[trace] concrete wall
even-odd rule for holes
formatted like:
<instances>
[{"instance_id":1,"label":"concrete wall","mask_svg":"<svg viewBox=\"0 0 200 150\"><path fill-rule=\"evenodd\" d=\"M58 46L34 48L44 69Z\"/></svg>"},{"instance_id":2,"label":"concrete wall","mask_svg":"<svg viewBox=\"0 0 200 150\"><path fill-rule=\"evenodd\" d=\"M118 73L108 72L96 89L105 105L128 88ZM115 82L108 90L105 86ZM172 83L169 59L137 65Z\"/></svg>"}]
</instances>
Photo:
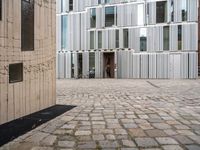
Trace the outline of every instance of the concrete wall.
<instances>
[{"instance_id":1,"label":"concrete wall","mask_svg":"<svg viewBox=\"0 0 200 150\"><path fill-rule=\"evenodd\" d=\"M2 2L3 14L2 21L0 21L0 124L2 124L15 119L23 116L40 110L48 107L54 105L56 101L55 84L55 61L56 63L55 54L55 44L56 28L55 24L56 16L55 17L56 9L56 4L55 0L35 0L34 9L35 13L34 26L34 51L21 51L21 0L3 0ZM23 63L23 81L15 83L9 83L9 65L14 63Z\"/></svg>"}]
</instances>

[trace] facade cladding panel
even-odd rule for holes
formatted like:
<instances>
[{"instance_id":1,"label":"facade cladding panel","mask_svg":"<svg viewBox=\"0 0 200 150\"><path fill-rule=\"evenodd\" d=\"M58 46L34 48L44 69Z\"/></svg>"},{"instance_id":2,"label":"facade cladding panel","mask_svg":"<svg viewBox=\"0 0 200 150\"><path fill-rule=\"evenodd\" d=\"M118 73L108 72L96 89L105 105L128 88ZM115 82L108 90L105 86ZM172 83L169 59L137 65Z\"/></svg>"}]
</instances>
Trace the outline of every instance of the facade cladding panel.
<instances>
[{"instance_id":1,"label":"facade cladding panel","mask_svg":"<svg viewBox=\"0 0 200 150\"><path fill-rule=\"evenodd\" d=\"M56 25L55 27L56 19L55 14L56 0L43 0L39 2L36 0L0 0L0 47L0 125L49 107L55 105L56 101L55 85L56 75L55 69L56 60L55 56L56 42Z\"/></svg>"},{"instance_id":2,"label":"facade cladding panel","mask_svg":"<svg viewBox=\"0 0 200 150\"><path fill-rule=\"evenodd\" d=\"M195 79L198 75L198 21L198 0L111 0L89 0L85 1L81 0L58 0L57 3L57 72L57 78L97 78L110 77L121 78L144 78L173 79L188 78ZM65 15L67 21L63 25L63 16ZM63 48L63 40L66 46Z\"/></svg>"}]
</instances>

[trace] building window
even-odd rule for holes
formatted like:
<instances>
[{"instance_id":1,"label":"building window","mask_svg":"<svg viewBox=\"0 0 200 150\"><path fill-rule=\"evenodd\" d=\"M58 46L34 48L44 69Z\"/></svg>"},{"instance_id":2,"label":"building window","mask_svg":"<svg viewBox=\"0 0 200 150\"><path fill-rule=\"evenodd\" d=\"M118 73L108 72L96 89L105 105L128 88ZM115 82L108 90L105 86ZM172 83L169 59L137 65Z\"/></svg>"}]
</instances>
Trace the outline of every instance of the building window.
<instances>
[{"instance_id":1,"label":"building window","mask_svg":"<svg viewBox=\"0 0 200 150\"><path fill-rule=\"evenodd\" d=\"M2 0L0 0L0 22L2 19Z\"/></svg>"},{"instance_id":2,"label":"building window","mask_svg":"<svg viewBox=\"0 0 200 150\"><path fill-rule=\"evenodd\" d=\"M101 4L101 0L98 0L98 4Z\"/></svg>"},{"instance_id":3,"label":"building window","mask_svg":"<svg viewBox=\"0 0 200 150\"><path fill-rule=\"evenodd\" d=\"M75 54L73 53L71 53L71 78L72 78L76 77L74 76L75 64Z\"/></svg>"},{"instance_id":4,"label":"building window","mask_svg":"<svg viewBox=\"0 0 200 150\"><path fill-rule=\"evenodd\" d=\"M145 28L141 28L140 31L140 51L147 51L147 29Z\"/></svg>"},{"instance_id":5,"label":"building window","mask_svg":"<svg viewBox=\"0 0 200 150\"><path fill-rule=\"evenodd\" d=\"M105 27L110 27L114 25L115 23L115 7L113 6L109 7L106 7L105 10Z\"/></svg>"},{"instance_id":6,"label":"building window","mask_svg":"<svg viewBox=\"0 0 200 150\"><path fill-rule=\"evenodd\" d=\"M21 22L21 43L22 51L29 51L34 50L34 0L22 0L21 3L21 19L22 17Z\"/></svg>"},{"instance_id":7,"label":"building window","mask_svg":"<svg viewBox=\"0 0 200 150\"><path fill-rule=\"evenodd\" d=\"M110 3L111 0L105 0L105 4Z\"/></svg>"},{"instance_id":8,"label":"building window","mask_svg":"<svg viewBox=\"0 0 200 150\"><path fill-rule=\"evenodd\" d=\"M97 9L93 8L89 11L91 11L90 14L90 24L91 28L95 28L96 26L96 10Z\"/></svg>"},{"instance_id":9,"label":"building window","mask_svg":"<svg viewBox=\"0 0 200 150\"><path fill-rule=\"evenodd\" d=\"M187 0L183 0L181 1L182 3L182 21L187 21Z\"/></svg>"},{"instance_id":10,"label":"building window","mask_svg":"<svg viewBox=\"0 0 200 150\"><path fill-rule=\"evenodd\" d=\"M102 31L98 31L98 48L101 49L102 47Z\"/></svg>"},{"instance_id":11,"label":"building window","mask_svg":"<svg viewBox=\"0 0 200 150\"><path fill-rule=\"evenodd\" d=\"M73 11L73 0L69 0L69 11Z\"/></svg>"},{"instance_id":12,"label":"building window","mask_svg":"<svg viewBox=\"0 0 200 150\"><path fill-rule=\"evenodd\" d=\"M165 1L159 1L161 2L156 2L156 22L158 23L162 23L167 22L167 2Z\"/></svg>"},{"instance_id":13,"label":"building window","mask_svg":"<svg viewBox=\"0 0 200 150\"><path fill-rule=\"evenodd\" d=\"M23 81L23 63L17 63L15 64L10 64L9 67L9 83L14 83Z\"/></svg>"},{"instance_id":14,"label":"building window","mask_svg":"<svg viewBox=\"0 0 200 150\"><path fill-rule=\"evenodd\" d=\"M66 12L67 8L66 10L67 3L66 2L68 1L65 0L61 0L61 12Z\"/></svg>"},{"instance_id":15,"label":"building window","mask_svg":"<svg viewBox=\"0 0 200 150\"><path fill-rule=\"evenodd\" d=\"M164 26L163 29L163 50L169 50L169 26Z\"/></svg>"},{"instance_id":16,"label":"building window","mask_svg":"<svg viewBox=\"0 0 200 150\"><path fill-rule=\"evenodd\" d=\"M119 48L119 30L116 30L116 48Z\"/></svg>"},{"instance_id":17,"label":"building window","mask_svg":"<svg viewBox=\"0 0 200 150\"><path fill-rule=\"evenodd\" d=\"M94 37L94 31L90 31L90 49L94 49L94 40L95 42Z\"/></svg>"},{"instance_id":18,"label":"building window","mask_svg":"<svg viewBox=\"0 0 200 150\"><path fill-rule=\"evenodd\" d=\"M128 48L128 42L129 44L128 38L129 34L128 36L128 29L123 29L123 38L124 48Z\"/></svg>"},{"instance_id":19,"label":"building window","mask_svg":"<svg viewBox=\"0 0 200 150\"><path fill-rule=\"evenodd\" d=\"M178 25L178 50L181 50L182 48L182 26L180 25Z\"/></svg>"},{"instance_id":20,"label":"building window","mask_svg":"<svg viewBox=\"0 0 200 150\"><path fill-rule=\"evenodd\" d=\"M89 78L95 78L95 54L96 53L93 52L89 53Z\"/></svg>"},{"instance_id":21,"label":"building window","mask_svg":"<svg viewBox=\"0 0 200 150\"><path fill-rule=\"evenodd\" d=\"M174 19L174 0L171 0L171 20L173 23Z\"/></svg>"},{"instance_id":22,"label":"building window","mask_svg":"<svg viewBox=\"0 0 200 150\"><path fill-rule=\"evenodd\" d=\"M68 16L65 15L61 16L61 48L62 50L66 50L67 48L67 17Z\"/></svg>"}]
</instances>

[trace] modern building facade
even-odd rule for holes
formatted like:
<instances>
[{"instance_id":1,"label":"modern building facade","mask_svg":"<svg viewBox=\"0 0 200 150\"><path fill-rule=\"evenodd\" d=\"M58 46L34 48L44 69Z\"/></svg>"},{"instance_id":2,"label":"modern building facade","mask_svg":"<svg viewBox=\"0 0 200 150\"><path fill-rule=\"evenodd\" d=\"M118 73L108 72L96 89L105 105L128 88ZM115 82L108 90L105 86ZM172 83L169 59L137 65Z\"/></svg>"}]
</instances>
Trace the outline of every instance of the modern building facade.
<instances>
[{"instance_id":1,"label":"modern building facade","mask_svg":"<svg viewBox=\"0 0 200 150\"><path fill-rule=\"evenodd\" d=\"M195 79L198 75L198 0L57 0L57 78L117 78L170 79Z\"/></svg>"},{"instance_id":2,"label":"modern building facade","mask_svg":"<svg viewBox=\"0 0 200 150\"><path fill-rule=\"evenodd\" d=\"M55 86L56 70L55 66L56 62L56 4L54 0L0 0L0 124L2 124L21 117L56 104Z\"/></svg>"}]
</instances>

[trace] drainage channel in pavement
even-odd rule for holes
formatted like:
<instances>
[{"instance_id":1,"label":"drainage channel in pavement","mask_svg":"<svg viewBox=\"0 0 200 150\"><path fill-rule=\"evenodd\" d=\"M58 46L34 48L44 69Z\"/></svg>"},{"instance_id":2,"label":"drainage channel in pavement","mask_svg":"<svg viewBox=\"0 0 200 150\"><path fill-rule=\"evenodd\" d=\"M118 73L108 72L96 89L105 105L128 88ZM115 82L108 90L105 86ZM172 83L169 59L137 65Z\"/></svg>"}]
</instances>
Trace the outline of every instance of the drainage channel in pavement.
<instances>
[{"instance_id":1,"label":"drainage channel in pavement","mask_svg":"<svg viewBox=\"0 0 200 150\"><path fill-rule=\"evenodd\" d=\"M40 111L26 116L15 120L4 124L2 125L0 125L0 146L1 146L7 143L24 134L47 122L68 111L72 109L77 106L65 105L56 105L51 107Z\"/></svg>"}]
</instances>

